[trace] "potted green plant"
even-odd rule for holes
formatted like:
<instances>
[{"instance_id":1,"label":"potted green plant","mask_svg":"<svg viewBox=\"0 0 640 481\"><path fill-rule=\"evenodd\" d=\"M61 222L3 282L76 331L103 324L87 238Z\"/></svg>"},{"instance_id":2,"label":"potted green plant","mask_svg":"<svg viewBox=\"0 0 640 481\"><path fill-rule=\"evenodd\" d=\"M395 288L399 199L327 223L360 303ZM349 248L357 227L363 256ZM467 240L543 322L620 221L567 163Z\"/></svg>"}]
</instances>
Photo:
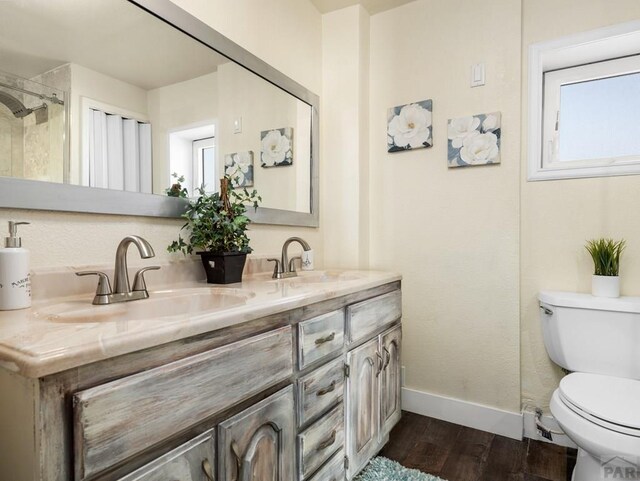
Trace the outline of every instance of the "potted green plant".
<instances>
[{"instance_id":1,"label":"potted green plant","mask_svg":"<svg viewBox=\"0 0 640 481\"><path fill-rule=\"evenodd\" d=\"M183 216L187 221L181 229L189 232L186 240L179 234L178 240L171 243L167 249L171 252L182 252L186 255L195 252L200 255L207 275L207 283L226 284L241 281L247 254L252 251L246 232L250 220L246 215L247 204L252 204L256 210L261 199L256 190L249 192L245 189L239 191L231 189L231 178L225 175L220 182L220 193L207 194L202 187L197 190L199 196L189 202L188 208Z\"/></svg>"},{"instance_id":2,"label":"potted green plant","mask_svg":"<svg viewBox=\"0 0 640 481\"><path fill-rule=\"evenodd\" d=\"M620 282L619 273L620 257L625 248L625 240L616 241L606 238L602 238L588 241L585 247L593 259L594 265L594 274L592 278L592 295L600 297L620 297Z\"/></svg>"}]
</instances>

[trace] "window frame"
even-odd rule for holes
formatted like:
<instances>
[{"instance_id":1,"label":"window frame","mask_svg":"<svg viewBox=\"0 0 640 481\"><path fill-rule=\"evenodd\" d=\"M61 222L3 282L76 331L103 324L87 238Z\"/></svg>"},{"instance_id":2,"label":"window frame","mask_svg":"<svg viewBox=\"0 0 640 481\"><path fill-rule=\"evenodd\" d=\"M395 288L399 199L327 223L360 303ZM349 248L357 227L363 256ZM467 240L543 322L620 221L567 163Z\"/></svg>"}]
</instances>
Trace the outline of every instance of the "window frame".
<instances>
[{"instance_id":1,"label":"window frame","mask_svg":"<svg viewBox=\"0 0 640 481\"><path fill-rule=\"evenodd\" d=\"M619 158L614 161L610 159L598 163L589 161L568 162L562 168L545 162L543 152L549 135L544 136L543 128L556 113L545 104L545 75L555 71L580 69L583 65L587 71L590 64L603 63L640 54L640 20L595 30L572 35L551 41L534 44L529 47L528 74L528 112L527 181L536 181L640 174L640 159ZM550 121L555 124L555 117Z\"/></svg>"},{"instance_id":2,"label":"window frame","mask_svg":"<svg viewBox=\"0 0 640 481\"><path fill-rule=\"evenodd\" d=\"M571 160L557 160L554 155L557 151L558 141L558 126L562 124L562 118L560 109L561 91L562 86L640 73L640 54L635 56L613 59L575 67L544 72L543 130L542 149L542 168L546 170L558 170L584 168L610 167L625 165L640 164L640 152L639 154L628 156L611 157ZM640 165L637 172L640 173Z\"/></svg>"}]
</instances>

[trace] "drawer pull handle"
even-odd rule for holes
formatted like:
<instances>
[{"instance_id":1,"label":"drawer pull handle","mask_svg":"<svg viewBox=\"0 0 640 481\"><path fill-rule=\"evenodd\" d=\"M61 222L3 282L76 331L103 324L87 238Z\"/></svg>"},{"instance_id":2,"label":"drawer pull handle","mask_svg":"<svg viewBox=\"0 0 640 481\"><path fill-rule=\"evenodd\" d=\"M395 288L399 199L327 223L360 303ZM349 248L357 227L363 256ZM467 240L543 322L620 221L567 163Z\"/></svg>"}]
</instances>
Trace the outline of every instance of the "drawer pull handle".
<instances>
[{"instance_id":1,"label":"drawer pull handle","mask_svg":"<svg viewBox=\"0 0 640 481\"><path fill-rule=\"evenodd\" d=\"M315 342L316 345L321 345L325 343L333 341L335 338L336 333L335 332L331 332L328 336L316 339Z\"/></svg>"},{"instance_id":2,"label":"drawer pull handle","mask_svg":"<svg viewBox=\"0 0 640 481\"><path fill-rule=\"evenodd\" d=\"M386 369L389 365L391 359L391 355L389 350L385 347L383 348L386 358L383 366L383 370L387 370Z\"/></svg>"},{"instance_id":3,"label":"drawer pull handle","mask_svg":"<svg viewBox=\"0 0 640 481\"><path fill-rule=\"evenodd\" d=\"M231 450L232 454L235 459L236 467L236 481L239 481L241 476L241 471L242 465L241 458L239 452L239 448L236 442L232 441L230 445Z\"/></svg>"},{"instance_id":4,"label":"drawer pull handle","mask_svg":"<svg viewBox=\"0 0 640 481\"><path fill-rule=\"evenodd\" d=\"M330 385L326 387L319 390L318 389L317 395L318 397L323 396L334 391L336 386L336 382L334 379L330 384Z\"/></svg>"},{"instance_id":5,"label":"drawer pull handle","mask_svg":"<svg viewBox=\"0 0 640 481\"><path fill-rule=\"evenodd\" d=\"M335 429L334 429L329 437L325 440L321 442L318 446L316 450L319 451L326 449L335 443L337 433Z\"/></svg>"},{"instance_id":6,"label":"drawer pull handle","mask_svg":"<svg viewBox=\"0 0 640 481\"><path fill-rule=\"evenodd\" d=\"M215 481L211 465L208 459L205 458L202 463L202 467L203 471L205 474L208 481Z\"/></svg>"},{"instance_id":7,"label":"drawer pull handle","mask_svg":"<svg viewBox=\"0 0 640 481\"><path fill-rule=\"evenodd\" d=\"M384 363L383 359L380 353L378 352L376 352L376 354L378 362L378 368L376 373L376 377L378 377L382 371Z\"/></svg>"}]
</instances>

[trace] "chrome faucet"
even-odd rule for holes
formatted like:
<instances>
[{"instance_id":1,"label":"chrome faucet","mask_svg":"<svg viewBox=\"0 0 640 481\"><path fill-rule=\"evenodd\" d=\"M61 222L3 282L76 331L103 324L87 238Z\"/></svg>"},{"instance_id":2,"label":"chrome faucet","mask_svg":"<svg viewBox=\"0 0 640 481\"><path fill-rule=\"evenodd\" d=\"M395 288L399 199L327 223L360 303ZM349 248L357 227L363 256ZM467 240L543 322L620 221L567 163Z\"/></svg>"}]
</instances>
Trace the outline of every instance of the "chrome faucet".
<instances>
[{"instance_id":1,"label":"chrome faucet","mask_svg":"<svg viewBox=\"0 0 640 481\"><path fill-rule=\"evenodd\" d=\"M134 244L138 248L141 258L145 259L155 257L154 251L150 244L144 239L138 236L130 235L121 240L117 248L116 254L114 276L114 288L112 292L109 277L104 272L94 271L84 271L75 273L79 276L96 275L99 277L96 293L93 302L94 305L103 305L149 298L144 277L145 272L151 270L159 270L160 266L153 266L145 267L137 271L134 278L133 289L131 289L129 280L127 264L127 252L130 244Z\"/></svg>"},{"instance_id":2,"label":"chrome faucet","mask_svg":"<svg viewBox=\"0 0 640 481\"><path fill-rule=\"evenodd\" d=\"M288 257L288 248L291 243L296 242L300 244L305 252L311 250L311 248L309 244L303 239L299 237L290 237L284 242L281 255L281 259L270 258L267 260L275 262L274 270L272 278L277 279L288 278L297 276L297 273L295 269L295 260L300 258L299 256L293 257L290 261Z\"/></svg>"}]
</instances>

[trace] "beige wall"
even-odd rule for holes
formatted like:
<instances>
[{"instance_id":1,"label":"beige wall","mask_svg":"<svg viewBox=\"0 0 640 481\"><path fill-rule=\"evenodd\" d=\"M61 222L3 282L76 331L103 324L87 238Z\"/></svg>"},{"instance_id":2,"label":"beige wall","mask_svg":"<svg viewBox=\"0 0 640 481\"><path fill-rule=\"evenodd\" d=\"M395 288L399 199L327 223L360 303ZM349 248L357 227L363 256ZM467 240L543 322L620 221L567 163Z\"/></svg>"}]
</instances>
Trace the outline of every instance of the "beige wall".
<instances>
[{"instance_id":1,"label":"beige wall","mask_svg":"<svg viewBox=\"0 0 640 481\"><path fill-rule=\"evenodd\" d=\"M310 212L309 204L310 188L310 155L311 108L306 104L235 63L228 62L218 67L218 99L220 107L217 137L219 158L223 163L226 155L238 152L253 151L254 157L254 188L259 192L265 207L306 212ZM293 164L288 166L265 168L261 167L261 131L293 127ZM237 117L242 119L242 132L234 133L234 121Z\"/></svg>"},{"instance_id":2,"label":"beige wall","mask_svg":"<svg viewBox=\"0 0 640 481\"><path fill-rule=\"evenodd\" d=\"M369 74L369 44L370 40L369 15L360 5L350 7L323 15L323 54L322 58L323 78L322 110L323 164L324 177L321 186L323 205L321 212L322 220L325 230L325 251L327 265L334 267L367 268L369 261L369 233L368 229L369 205L369 187L368 182L369 160L368 140Z\"/></svg>"},{"instance_id":3,"label":"beige wall","mask_svg":"<svg viewBox=\"0 0 640 481\"><path fill-rule=\"evenodd\" d=\"M519 298L518 284L520 140L520 1L494 0L488 2L420 0L371 17L370 135L371 181L371 267L400 271L403 275L404 363L407 387L491 406L519 413L520 409ZM449 170L447 166L447 118L502 111L502 165ZM433 98L434 147L391 154L386 153L386 116L388 107ZM486 63L486 86L472 89L469 85L471 64Z\"/></svg>"},{"instance_id":4,"label":"beige wall","mask_svg":"<svg viewBox=\"0 0 640 481\"><path fill-rule=\"evenodd\" d=\"M316 93L321 91L321 16L308 0L276 0L268 2L256 2L252 0L235 0L232 4L225 0L176 0L175 2L242 46ZM117 242L126 234L138 234L148 239L155 248L158 260L179 259L180 255L169 255L165 248L176 236L182 222L174 220L119 216L74 214L0 209L0 230L10 219L30 221L32 225L22 229L24 243L32 252L32 268L50 266L81 265L112 262ZM323 241L320 229L297 228L253 225L249 234L256 253L278 253L285 238L294 234L301 235L310 242L316 253L316 261L321 266L323 261ZM131 255L131 263L137 263L136 255Z\"/></svg>"},{"instance_id":5,"label":"beige wall","mask_svg":"<svg viewBox=\"0 0 640 481\"><path fill-rule=\"evenodd\" d=\"M626 239L629 247L623 258L621 270L623 295L637 295L640 291L640 219L637 214L637 207L640 203L640 177L636 176L535 182L526 182L526 125L523 125L522 161L521 268L521 317L522 393L523 403L546 407L553 392L562 376L561 371L549 360L544 348L539 322L536 295L540 290L549 289L589 292L592 264L583 246L586 239L603 236ZM591 0L587 2L579 0L523 0L523 79L527 79L527 48L533 43L640 18L640 3L634 0ZM526 118L527 98L526 80L522 86L523 118Z\"/></svg>"},{"instance_id":6,"label":"beige wall","mask_svg":"<svg viewBox=\"0 0 640 481\"><path fill-rule=\"evenodd\" d=\"M162 194L175 181L171 177L169 155L169 134L174 131L202 125L208 123L213 123L217 120L219 111L218 100L218 75L216 71L208 74L185 81L151 90L147 92L147 98L149 118L153 129L153 193ZM178 174L186 175L185 171Z\"/></svg>"}]
</instances>

